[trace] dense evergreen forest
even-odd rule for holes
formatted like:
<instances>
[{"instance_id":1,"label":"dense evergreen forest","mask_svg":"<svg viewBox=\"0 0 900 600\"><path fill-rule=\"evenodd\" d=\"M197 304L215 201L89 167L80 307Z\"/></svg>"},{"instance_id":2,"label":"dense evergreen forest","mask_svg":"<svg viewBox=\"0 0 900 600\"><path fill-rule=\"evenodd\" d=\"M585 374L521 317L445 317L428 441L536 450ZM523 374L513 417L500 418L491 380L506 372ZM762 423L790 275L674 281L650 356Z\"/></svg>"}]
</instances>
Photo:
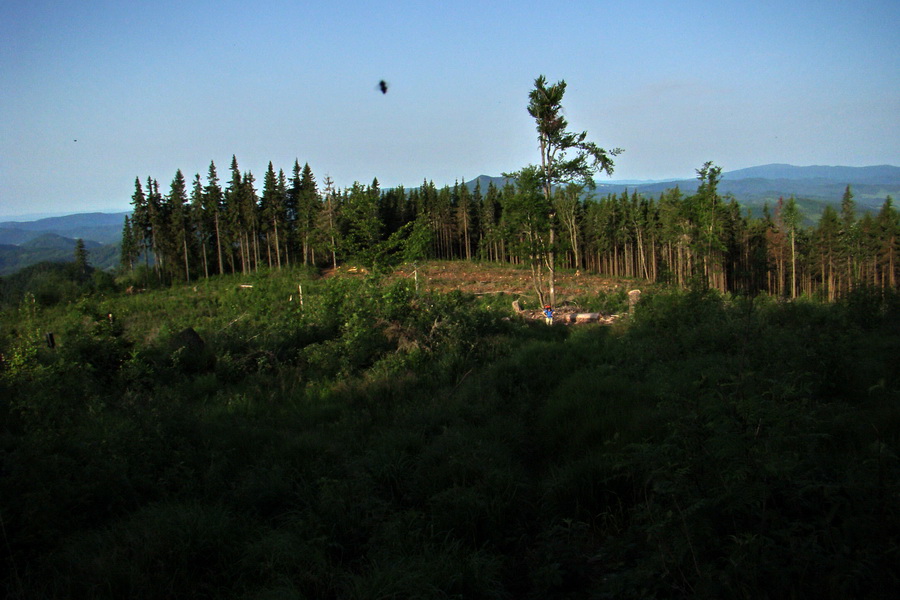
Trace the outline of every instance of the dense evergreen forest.
<instances>
[{"instance_id":1,"label":"dense evergreen forest","mask_svg":"<svg viewBox=\"0 0 900 600\"><path fill-rule=\"evenodd\" d=\"M270 163L259 194L253 173L241 172L233 156L230 180L223 189L213 162L204 181L196 174L190 192L181 170L176 173L165 195L156 180L135 181L133 218L125 220L121 261L131 270L143 259L155 268L157 280L190 281L215 274L255 272L262 267L279 268L294 265L334 266L347 260L368 266L387 266L401 260L448 259L534 265L552 257L555 266L688 287L699 281L718 291L797 297L803 295L832 300L860 285L894 289L898 285L900 216L889 195L878 214L857 214L852 190L848 185L838 209L827 207L818 223L805 227L795 199L790 196L757 218L743 212L735 199L717 193L721 170L709 162L698 169L699 189L687 196L675 187L654 198L625 193L598 198L582 183L554 187L551 194L542 194L540 177L521 176L501 187L457 184L439 189L427 180L418 188L381 189L377 181L336 190L327 178L321 193L310 167L295 161L290 179Z\"/></svg>"}]
</instances>

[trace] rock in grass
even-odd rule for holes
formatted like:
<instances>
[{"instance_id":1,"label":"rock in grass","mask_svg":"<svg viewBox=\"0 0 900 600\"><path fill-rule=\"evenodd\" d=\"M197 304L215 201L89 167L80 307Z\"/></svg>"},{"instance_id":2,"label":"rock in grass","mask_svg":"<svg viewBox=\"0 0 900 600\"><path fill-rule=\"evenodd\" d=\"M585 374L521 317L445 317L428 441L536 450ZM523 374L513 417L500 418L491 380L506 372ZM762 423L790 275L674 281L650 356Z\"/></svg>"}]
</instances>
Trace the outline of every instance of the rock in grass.
<instances>
[{"instance_id":1,"label":"rock in grass","mask_svg":"<svg viewBox=\"0 0 900 600\"><path fill-rule=\"evenodd\" d=\"M174 335L169 343L170 359L175 367L187 373L196 373L208 371L215 367L216 358L214 352L210 349L202 338L192 327L188 327Z\"/></svg>"}]
</instances>

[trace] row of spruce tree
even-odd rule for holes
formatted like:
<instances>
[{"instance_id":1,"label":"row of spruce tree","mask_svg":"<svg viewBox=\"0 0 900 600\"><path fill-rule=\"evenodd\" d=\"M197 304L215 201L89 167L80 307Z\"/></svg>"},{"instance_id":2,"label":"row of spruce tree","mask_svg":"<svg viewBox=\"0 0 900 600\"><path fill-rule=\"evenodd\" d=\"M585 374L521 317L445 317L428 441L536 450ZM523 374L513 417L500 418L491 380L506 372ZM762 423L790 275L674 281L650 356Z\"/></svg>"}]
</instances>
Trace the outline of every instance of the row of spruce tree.
<instances>
[{"instance_id":1,"label":"row of spruce tree","mask_svg":"<svg viewBox=\"0 0 900 600\"><path fill-rule=\"evenodd\" d=\"M795 197L782 200L756 217L741 208L734 198L718 194L721 169L709 162L697 171L700 184L695 194L685 195L677 186L654 198L627 192L596 198L581 185L572 184L554 189L549 205L538 178L521 175L501 186L456 184L439 188L427 180L420 187L381 189L377 180L338 190L327 176L321 192L309 165L295 161L290 179L270 162L259 194L252 172L241 172L232 156L231 177L223 189L212 161L205 182L196 174L190 189L180 169L163 196L156 180L136 178L132 216L125 219L121 263L130 270L142 259L166 282L300 264L330 266L351 262L377 267L402 260L451 259L522 263L551 259L561 267L686 286L699 283L727 292L762 292L793 297L804 294L833 299L859 285L897 287L899 215L889 195L878 213L858 215L851 187L847 187L838 210L827 205L817 224L805 226Z\"/></svg>"}]
</instances>

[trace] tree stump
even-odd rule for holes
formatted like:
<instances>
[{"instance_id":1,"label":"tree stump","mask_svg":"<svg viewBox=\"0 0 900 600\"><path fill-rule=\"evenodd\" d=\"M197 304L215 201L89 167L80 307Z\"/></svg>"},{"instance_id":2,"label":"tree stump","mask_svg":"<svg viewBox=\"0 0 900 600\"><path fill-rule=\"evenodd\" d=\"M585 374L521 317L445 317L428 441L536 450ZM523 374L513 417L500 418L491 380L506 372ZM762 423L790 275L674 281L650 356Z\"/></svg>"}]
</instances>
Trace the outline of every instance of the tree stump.
<instances>
[{"instance_id":1,"label":"tree stump","mask_svg":"<svg viewBox=\"0 0 900 600\"><path fill-rule=\"evenodd\" d=\"M641 290L632 290L628 292L628 300L629 314L633 314L635 306L639 302L641 294Z\"/></svg>"}]
</instances>

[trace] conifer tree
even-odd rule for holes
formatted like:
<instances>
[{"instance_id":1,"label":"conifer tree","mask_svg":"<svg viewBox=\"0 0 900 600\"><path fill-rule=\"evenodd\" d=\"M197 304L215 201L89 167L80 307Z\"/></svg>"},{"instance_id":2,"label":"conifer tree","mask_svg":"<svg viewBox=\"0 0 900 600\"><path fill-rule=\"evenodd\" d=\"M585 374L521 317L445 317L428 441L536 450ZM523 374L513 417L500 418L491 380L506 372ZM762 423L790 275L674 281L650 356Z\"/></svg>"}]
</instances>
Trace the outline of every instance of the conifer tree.
<instances>
[{"instance_id":1,"label":"conifer tree","mask_svg":"<svg viewBox=\"0 0 900 600\"><path fill-rule=\"evenodd\" d=\"M856 282L857 274L857 266L856 261L859 248L859 242L856 221L854 197L850 185L847 185L841 201L841 226L840 237L842 246L841 250L846 260L846 269L845 276L848 289L852 289Z\"/></svg>"},{"instance_id":2,"label":"conifer tree","mask_svg":"<svg viewBox=\"0 0 900 600\"><path fill-rule=\"evenodd\" d=\"M275 266L281 268L281 256L279 234L279 227L284 233L284 200L280 194L278 182L272 162L270 161L264 178L263 191L260 200L260 207L262 215L261 226L265 236L268 262L269 266L273 266L273 258Z\"/></svg>"},{"instance_id":3,"label":"conifer tree","mask_svg":"<svg viewBox=\"0 0 900 600\"><path fill-rule=\"evenodd\" d=\"M900 236L900 213L894 208L892 196L888 195L877 217L879 239L880 245L880 263L882 271L882 285L886 287L896 287L898 282L898 268L900 268L900 261L898 261L898 251L900 247L898 240Z\"/></svg>"},{"instance_id":4,"label":"conifer tree","mask_svg":"<svg viewBox=\"0 0 900 600\"><path fill-rule=\"evenodd\" d=\"M77 273L81 276L86 275L89 267L88 260L88 253L86 249L85 244L82 238L77 238L74 247L74 266Z\"/></svg>"},{"instance_id":5,"label":"conifer tree","mask_svg":"<svg viewBox=\"0 0 900 600\"><path fill-rule=\"evenodd\" d=\"M483 237L481 217L482 213L482 206L484 202L484 198L482 193L480 180L476 178L474 187L472 191L472 199L471 218L473 231L471 235L471 241L472 251L476 258L480 250L481 241Z\"/></svg>"},{"instance_id":6,"label":"conifer tree","mask_svg":"<svg viewBox=\"0 0 900 600\"><path fill-rule=\"evenodd\" d=\"M188 215L192 230L195 232L195 239L191 242L196 241L196 245L199 246L199 257L202 262L204 277L209 278L208 253L208 245L211 235L210 221L204 209L205 200L204 195L203 185L199 174L196 174L192 183L192 190L190 200L190 206Z\"/></svg>"},{"instance_id":7,"label":"conifer tree","mask_svg":"<svg viewBox=\"0 0 900 600\"><path fill-rule=\"evenodd\" d=\"M175 264L180 261L183 271L185 281L190 281L190 252L189 243L193 237L192 229L189 214L186 184L182 171L178 168L170 186L170 191L166 198L169 230L166 242L166 247L172 258L168 262L172 271L171 276L175 276Z\"/></svg>"},{"instance_id":8,"label":"conifer tree","mask_svg":"<svg viewBox=\"0 0 900 600\"><path fill-rule=\"evenodd\" d=\"M482 257L488 260L500 261L504 258L501 251L502 241L499 225L501 218L501 211L500 192L493 182L489 182L487 191L481 204L481 208L479 217L481 225L481 247Z\"/></svg>"},{"instance_id":9,"label":"conifer tree","mask_svg":"<svg viewBox=\"0 0 900 600\"><path fill-rule=\"evenodd\" d=\"M379 196L376 179L371 187L367 187L356 182L347 190L341 207L342 224L340 242L342 256L358 261L364 265L370 267L375 266L377 251L377 245L381 238L382 226L379 216L377 200Z\"/></svg>"},{"instance_id":10,"label":"conifer tree","mask_svg":"<svg viewBox=\"0 0 900 600\"><path fill-rule=\"evenodd\" d=\"M215 241L218 270L220 275L224 274L223 249L224 232L220 218L222 214L224 201L223 192L219 184L219 180L214 162L211 160L207 176L207 183L203 190L203 208L204 218L207 223L212 222L211 226Z\"/></svg>"},{"instance_id":11,"label":"conifer tree","mask_svg":"<svg viewBox=\"0 0 900 600\"><path fill-rule=\"evenodd\" d=\"M474 207L472 197L465 183L455 185L456 191L455 221L458 227L458 236L461 249L460 257L470 261L472 257L472 247L471 238L473 231Z\"/></svg>"},{"instance_id":12,"label":"conifer tree","mask_svg":"<svg viewBox=\"0 0 900 600\"><path fill-rule=\"evenodd\" d=\"M233 245L236 241L239 253L242 272L246 274L248 270L247 256L245 252L245 247L243 213L241 206L242 196L242 179L236 158L233 154L231 165L231 178L224 193L225 213L227 223L229 244L228 245L228 257L232 272L236 271Z\"/></svg>"},{"instance_id":13,"label":"conifer tree","mask_svg":"<svg viewBox=\"0 0 900 600\"><path fill-rule=\"evenodd\" d=\"M702 275L707 284L724 291L724 281L722 269L722 254L725 249L721 236L723 220L722 211L724 206L718 192L718 186L721 176L721 168L708 161L697 171L699 182L697 193L692 197L690 209L693 226L692 236L696 255L702 257L703 271Z\"/></svg>"},{"instance_id":14,"label":"conifer tree","mask_svg":"<svg viewBox=\"0 0 900 600\"><path fill-rule=\"evenodd\" d=\"M158 280L162 281L163 273L168 261L166 243L169 239L169 223L166 208L163 204L163 198L159 191L158 181L148 176L147 181L147 209L149 221L150 241L150 249L153 255L154 265Z\"/></svg>"},{"instance_id":15,"label":"conifer tree","mask_svg":"<svg viewBox=\"0 0 900 600\"><path fill-rule=\"evenodd\" d=\"M856 260L858 267L858 276L860 283L866 283L873 286L877 285L879 242L878 227L871 213L865 211L858 223L858 242Z\"/></svg>"},{"instance_id":16,"label":"conifer tree","mask_svg":"<svg viewBox=\"0 0 900 600\"><path fill-rule=\"evenodd\" d=\"M251 171L245 171L242 177L239 199L239 205L241 213L241 220L244 225L243 231L247 256L247 268L254 271L258 269L260 259L258 242L261 223L258 198L255 186L255 178Z\"/></svg>"},{"instance_id":17,"label":"conifer tree","mask_svg":"<svg viewBox=\"0 0 900 600\"><path fill-rule=\"evenodd\" d=\"M549 276L549 302L555 304L555 247L556 216L552 206L553 186L571 182L581 182L593 188L593 175L601 170L611 176L614 168L613 157L622 152L619 148L608 151L587 140L587 132L576 133L568 131L568 123L563 114L562 100L567 83L563 80L549 86L546 77L541 75L534 81L534 88L529 95L528 113L535 119L540 151L540 176L550 228L546 259ZM567 152L574 152L573 156L567 156Z\"/></svg>"},{"instance_id":18,"label":"conifer tree","mask_svg":"<svg viewBox=\"0 0 900 600\"><path fill-rule=\"evenodd\" d=\"M326 175L324 181L324 199L321 211L318 218L319 230L322 234L325 241L325 246L331 260L332 268L337 268L337 257L339 230L339 224L341 219L340 210L340 195L334 187L332 179Z\"/></svg>"},{"instance_id":19,"label":"conifer tree","mask_svg":"<svg viewBox=\"0 0 900 600\"><path fill-rule=\"evenodd\" d=\"M453 206L453 200L451 191L447 185L438 190L434 198L433 210L432 214L438 233L438 258L445 259L452 259Z\"/></svg>"},{"instance_id":20,"label":"conifer tree","mask_svg":"<svg viewBox=\"0 0 900 600\"><path fill-rule=\"evenodd\" d=\"M433 258L441 256L439 244L440 234L440 220L438 214L438 192L433 181L423 180L423 183L419 190L419 196L420 204L417 208L417 213L424 216L423 217L428 223L432 230L432 234L431 238L432 242L429 257Z\"/></svg>"},{"instance_id":21,"label":"conifer tree","mask_svg":"<svg viewBox=\"0 0 900 600\"><path fill-rule=\"evenodd\" d=\"M406 208L407 196L406 192L403 186L397 186L382 193L379 204L380 218L384 226L384 236L389 237L414 220L405 218L404 212Z\"/></svg>"},{"instance_id":22,"label":"conifer tree","mask_svg":"<svg viewBox=\"0 0 900 600\"><path fill-rule=\"evenodd\" d=\"M132 273L134 269L134 262L138 257L140 252L131 219L126 215L124 219L120 256L120 263L123 268L127 268Z\"/></svg>"},{"instance_id":23,"label":"conifer tree","mask_svg":"<svg viewBox=\"0 0 900 600\"><path fill-rule=\"evenodd\" d=\"M840 251L839 244L841 233L841 224L838 214L832 206L826 205L813 234L815 251L817 256L821 280L827 299L832 300L836 299L839 283L838 279L840 275L837 271L836 263Z\"/></svg>"},{"instance_id":24,"label":"conifer tree","mask_svg":"<svg viewBox=\"0 0 900 600\"><path fill-rule=\"evenodd\" d=\"M287 219L286 208L288 200L288 190L286 177L283 169L279 169L276 185L275 195L280 205L278 222L280 228L278 238L280 243L278 247L279 265L283 264L289 267L289 256L287 252L289 228Z\"/></svg>"},{"instance_id":25,"label":"conifer tree","mask_svg":"<svg viewBox=\"0 0 900 600\"><path fill-rule=\"evenodd\" d=\"M289 262L291 255L300 255L300 252L296 249L301 247L299 230L301 181L302 170L297 159L295 160L285 202L285 216L286 226L285 239L287 248L286 253Z\"/></svg>"},{"instance_id":26,"label":"conifer tree","mask_svg":"<svg viewBox=\"0 0 900 600\"><path fill-rule=\"evenodd\" d=\"M745 282L744 290L753 293L764 290L767 278L768 264L768 253L766 233L769 227L767 219L753 219L748 221L744 238L745 247L743 248L744 274L743 278Z\"/></svg>"},{"instance_id":27,"label":"conifer tree","mask_svg":"<svg viewBox=\"0 0 900 600\"><path fill-rule=\"evenodd\" d=\"M793 194L784 205L780 215L782 223L790 240L791 258L791 287L790 294L791 298L797 298L797 261L796 238L797 232L800 222L800 214Z\"/></svg>"},{"instance_id":28,"label":"conifer tree","mask_svg":"<svg viewBox=\"0 0 900 600\"><path fill-rule=\"evenodd\" d=\"M303 264L309 264L313 262L313 246L318 218L318 213L321 207L315 179L308 163L305 164L300 174L295 195L297 200L297 224L302 248Z\"/></svg>"},{"instance_id":29,"label":"conifer tree","mask_svg":"<svg viewBox=\"0 0 900 600\"><path fill-rule=\"evenodd\" d=\"M131 225L133 238L138 249L138 255L143 252L147 264L149 267L149 261L151 244L150 242L152 234L149 213L149 209L140 179L136 176L135 183L135 190L132 196L132 204L133 208Z\"/></svg>"}]
</instances>

